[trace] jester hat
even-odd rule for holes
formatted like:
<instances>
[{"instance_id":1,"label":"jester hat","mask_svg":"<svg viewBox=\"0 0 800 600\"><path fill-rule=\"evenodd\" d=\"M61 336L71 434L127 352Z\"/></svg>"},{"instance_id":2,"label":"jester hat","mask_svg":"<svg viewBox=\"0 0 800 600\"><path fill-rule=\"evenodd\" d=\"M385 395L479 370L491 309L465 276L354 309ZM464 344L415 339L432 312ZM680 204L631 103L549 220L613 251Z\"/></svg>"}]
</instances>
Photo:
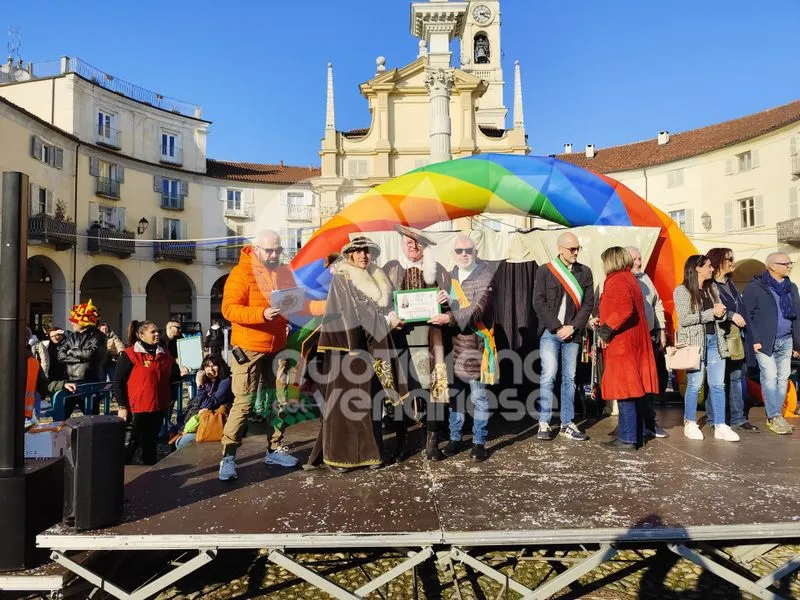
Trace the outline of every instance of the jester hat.
<instances>
[{"instance_id":1,"label":"jester hat","mask_svg":"<svg viewBox=\"0 0 800 600\"><path fill-rule=\"evenodd\" d=\"M96 326L99 319L99 314L97 308L92 304L92 300L90 299L85 303L74 305L71 311L69 321L83 327L92 326Z\"/></svg>"}]
</instances>

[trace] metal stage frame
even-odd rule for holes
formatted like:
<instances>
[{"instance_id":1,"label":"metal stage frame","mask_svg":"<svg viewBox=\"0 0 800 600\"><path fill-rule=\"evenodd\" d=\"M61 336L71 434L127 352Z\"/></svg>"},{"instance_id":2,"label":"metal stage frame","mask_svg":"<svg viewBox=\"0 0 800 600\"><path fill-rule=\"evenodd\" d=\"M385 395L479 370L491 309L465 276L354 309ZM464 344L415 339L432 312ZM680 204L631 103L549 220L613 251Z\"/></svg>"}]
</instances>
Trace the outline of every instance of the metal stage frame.
<instances>
[{"instance_id":1,"label":"metal stage frame","mask_svg":"<svg viewBox=\"0 0 800 600\"><path fill-rule=\"evenodd\" d=\"M427 561L435 561L454 579L457 562L499 583L503 594L510 589L528 600L549 598L624 550L665 548L760 599L781 599L775 585L800 568L800 551L779 565L762 558L779 546L800 543L800 461L793 438L761 433L733 444L708 440L698 443L685 440L674 425L673 438L654 441L634 455L603 450L598 445L614 424L608 418L588 430L594 440L583 445L564 440L544 443L532 439L530 427L504 434L490 441L491 459L477 466L469 462L468 452L434 465L417 455L405 463L378 470L335 475L327 471L291 472L263 465L264 437L248 437L240 453L240 479L232 485L215 480L219 449L202 443L174 453L127 485L129 510L122 524L95 532L74 532L58 525L37 537L37 546L49 550L53 561L119 600L141 600L153 596L212 561L221 550L266 550L266 559L339 600L363 599L410 571ZM182 558L170 564L170 570L131 592L73 559L75 552L86 551L182 551ZM293 554L369 550L395 550L404 557L399 564L353 591L343 587L303 563ZM541 558L565 564L562 572L531 589L485 558L484 553L499 549L532 550L545 548L580 549L589 554L581 558ZM309 450L317 425L306 423L290 429L292 451L303 457ZM584 473L576 484L558 488L564 464ZM467 510L475 499L487 503L496 490L505 490L503 501L473 513ZM397 500L390 518L382 517L380 499L387 495ZM604 508L629 496L630 510L604 514ZM348 492L358 489L359 505L347 505ZM205 507L214 508L216 521L203 521ZM780 479L769 479L769 469L779 468ZM661 415L662 426L681 415ZM743 469L752 470L752 478L734 475ZM461 498L460 504L447 505L450 497ZM172 500L153 497L154 489ZM551 505L541 507L542 498L550 498ZM541 496L542 485L553 493ZM754 566L769 573L757 576Z\"/></svg>"}]
</instances>

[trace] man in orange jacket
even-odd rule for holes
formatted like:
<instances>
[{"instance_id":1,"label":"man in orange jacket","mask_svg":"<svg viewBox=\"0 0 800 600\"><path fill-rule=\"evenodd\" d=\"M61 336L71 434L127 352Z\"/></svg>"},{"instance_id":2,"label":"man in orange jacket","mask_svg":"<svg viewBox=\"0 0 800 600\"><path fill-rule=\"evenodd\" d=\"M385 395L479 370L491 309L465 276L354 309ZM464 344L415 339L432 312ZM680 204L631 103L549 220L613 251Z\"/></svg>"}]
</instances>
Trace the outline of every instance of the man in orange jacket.
<instances>
[{"instance_id":1,"label":"man in orange jacket","mask_svg":"<svg viewBox=\"0 0 800 600\"><path fill-rule=\"evenodd\" d=\"M242 249L239 262L232 270L225 284L222 303L222 314L232 325L231 343L233 347L230 361L234 401L222 436L223 456L219 471L219 479L225 481L237 478L235 458L259 383L262 378L271 389L275 387L277 364L276 355L286 347L288 322L279 309L271 306L270 298L273 291L297 287L292 272L280 262L282 250L280 236L272 230L264 230L257 235L252 245ZM264 463L293 468L298 460L283 451L267 452ZM306 310L320 316L324 311L325 302L306 302Z\"/></svg>"}]
</instances>

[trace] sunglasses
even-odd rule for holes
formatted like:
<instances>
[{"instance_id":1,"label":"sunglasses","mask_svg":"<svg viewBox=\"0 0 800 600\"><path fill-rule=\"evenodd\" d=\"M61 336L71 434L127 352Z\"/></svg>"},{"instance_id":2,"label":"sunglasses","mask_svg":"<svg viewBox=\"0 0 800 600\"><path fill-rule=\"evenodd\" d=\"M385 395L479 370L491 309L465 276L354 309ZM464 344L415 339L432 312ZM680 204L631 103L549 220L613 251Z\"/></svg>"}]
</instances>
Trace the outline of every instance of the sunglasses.
<instances>
[{"instance_id":1,"label":"sunglasses","mask_svg":"<svg viewBox=\"0 0 800 600\"><path fill-rule=\"evenodd\" d=\"M268 248L257 246L255 247L262 251L269 254L278 254L282 253L284 249L280 246L275 248Z\"/></svg>"},{"instance_id":2,"label":"sunglasses","mask_svg":"<svg viewBox=\"0 0 800 600\"><path fill-rule=\"evenodd\" d=\"M579 246L577 247L562 247L562 248L567 250L572 254L577 254L579 251L580 253L581 247Z\"/></svg>"},{"instance_id":3,"label":"sunglasses","mask_svg":"<svg viewBox=\"0 0 800 600\"><path fill-rule=\"evenodd\" d=\"M785 267L789 267L793 265L795 263L791 262L775 262L777 263L772 263L775 264L780 265Z\"/></svg>"},{"instance_id":4,"label":"sunglasses","mask_svg":"<svg viewBox=\"0 0 800 600\"><path fill-rule=\"evenodd\" d=\"M457 248L453 251L458 255L464 254L471 255L474 253L474 248Z\"/></svg>"}]
</instances>

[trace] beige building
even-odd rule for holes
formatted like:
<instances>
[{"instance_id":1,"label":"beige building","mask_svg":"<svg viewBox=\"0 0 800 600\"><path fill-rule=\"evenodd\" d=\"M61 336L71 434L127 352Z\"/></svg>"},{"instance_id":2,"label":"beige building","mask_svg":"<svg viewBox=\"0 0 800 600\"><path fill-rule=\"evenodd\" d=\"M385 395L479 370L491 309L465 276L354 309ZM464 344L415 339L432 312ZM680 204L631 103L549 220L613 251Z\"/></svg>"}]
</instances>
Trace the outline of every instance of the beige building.
<instances>
[{"instance_id":1,"label":"beige building","mask_svg":"<svg viewBox=\"0 0 800 600\"><path fill-rule=\"evenodd\" d=\"M222 286L243 242L259 228L270 227L284 232L286 248L295 249L319 223L318 202L307 180L320 174L317 169L217 161L206 159L206 137L210 123L202 119L200 108L145 90L90 67L78 59L64 57L56 63L28 66L6 64L0 72L0 171L21 171L30 177L29 262L29 323L35 328L65 324L71 304L91 297L115 330L121 331L131 319L152 319L162 325L171 317L208 326L213 315L218 318Z\"/></svg>"},{"instance_id":2,"label":"beige building","mask_svg":"<svg viewBox=\"0 0 800 600\"><path fill-rule=\"evenodd\" d=\"M526 154L530 152L525 131L519 63L515 67L513 127L506 128L507 109L503 99L505 81L501 61L501 9L499 0L460 2L432 0L411 4L411 34L420 38L418 56L413 62L396 68L387 67L384 57L378 57L376 73L359 87L371 113L371 122L362 129L340 131L336 129L332 64L328 66L326 126L321 148L321 176L313 182L319 194L324 218L334 214L370 188L397 176L430 163L488 152ZM450 44L456 40L461 44L459 68L452 67ZM517 226L515 217L498 215L498 219Z\"/></svg>"},{"instance_id":3,"label":"beige building","mask_svg":"<svg viewBox=\"0 0 800 600\"><path fill-rule=\"evenodd\" d=\"M559 158L616 179L672 217L702 253L713 247L732 247L737 263L736 279L740 284L749 280L753 274L762 271L767 254L779 249L788 253L796 261L800 260L800 208L798 201L800 170L800 101L730 121L676 134L662 131L654 139L605 149L587 145L582 152L573 152L569 144ZM800 282L800 271L796 270L792 278Z\"/></svg>"}]
</instances>

